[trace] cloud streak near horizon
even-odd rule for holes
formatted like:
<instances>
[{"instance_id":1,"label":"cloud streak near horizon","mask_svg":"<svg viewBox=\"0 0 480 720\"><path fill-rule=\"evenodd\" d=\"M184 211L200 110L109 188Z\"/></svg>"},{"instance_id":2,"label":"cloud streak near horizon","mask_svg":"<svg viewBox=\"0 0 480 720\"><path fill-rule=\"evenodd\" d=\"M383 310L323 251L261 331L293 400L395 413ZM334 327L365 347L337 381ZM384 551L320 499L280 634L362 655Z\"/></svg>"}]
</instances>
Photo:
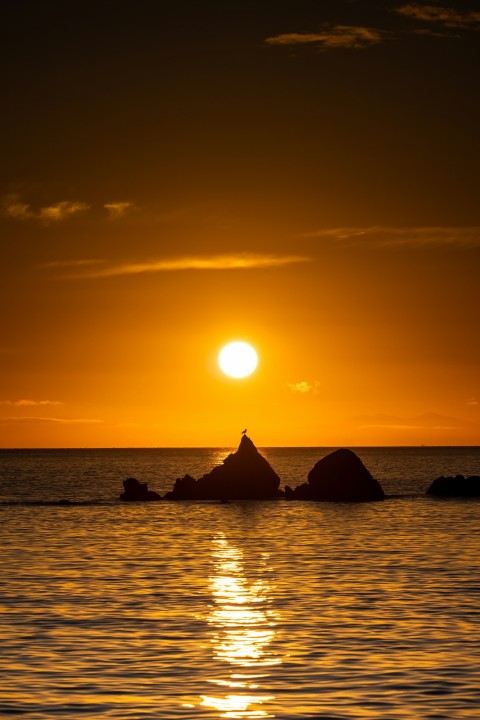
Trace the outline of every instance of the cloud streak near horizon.
<instances>
[{"instance_id":1,"label":"cloud streak near horizon","mask_svg":"<svg viewBox=\"0 0 480 720\"><path fill-rule=\"evenodd\" d=\"M19 417L12 417L0 418L0 424L62 424L66 425L73 424L101 424L103 421L99 419L77 418L67 419L69 418L46 417L24 416Z\"/></svg>"},{"instance_id":2,"label":"cloud streak near horizon","mask_svg":"<svg viewBox=\"0 0 480 720\"><path fill-rule=\"evenodd\" d=\"M0 401L0 405L4 405L17 407L40 406L54 406L63 405L64 403L60 401L42 400L21 399L19 400L4 400Z\"/></svg>"},{"instance_id":3,"label":"cloud streak near horizon","mask_svg":"<svg viewBox=\"0 0 480 720\"><path fill-rule=\"evenodd\" d=\"M104 278L165 272L192 271L242 270L275 268L295 264L310 262L310 257L295 255L287 255L253 254L237 254L206 256L192 256L163 259L149 260L144 262L111 264L104 267L97 267L69 276L75 278Z\"/></svg>"},{"instance_id":4,"label":"cloud streak near horizon","mask_svg":"<svg viewBox=\"0 0 480 720\"><path fill-rule=\"evenodd\" d=\"M411 418L402 418L394 416L380 415L362 416L350 419L347 423L359 429L381 429L397 431L414 430L452 431L469 430L474 430L478 428L478 424L473 422L453 417L446 416L433 413L429 413Z\"/></svg>"}]
</instances>

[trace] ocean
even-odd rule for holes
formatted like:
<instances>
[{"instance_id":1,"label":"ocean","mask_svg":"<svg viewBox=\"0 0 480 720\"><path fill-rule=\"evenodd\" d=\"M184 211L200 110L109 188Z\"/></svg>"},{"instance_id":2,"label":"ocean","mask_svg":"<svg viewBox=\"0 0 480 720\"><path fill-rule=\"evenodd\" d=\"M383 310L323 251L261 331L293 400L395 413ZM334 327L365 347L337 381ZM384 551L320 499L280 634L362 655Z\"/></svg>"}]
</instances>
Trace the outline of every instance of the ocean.
<instances>
[{"instance_id":1,"label":"ocean","mask_svg":"<svg viewBox=\"0 0 480 720\"><path fill-rule=\"evenodd\" d=\"M275 718L453 720L480 718L480 499L439 500L424 496L428 485L439 475L480 474L480 448L415 448L353 448L387 493L385 502L351 504L273 501L247 502L121 503L122 480L132 475L162 494L187 472L197 478L220 462L231 449L0 450L0 717L142 720L157 718ZM298 485L329 448L266 448L261 451L282 479L282 485Z\"/></svg>"}]
</instances>

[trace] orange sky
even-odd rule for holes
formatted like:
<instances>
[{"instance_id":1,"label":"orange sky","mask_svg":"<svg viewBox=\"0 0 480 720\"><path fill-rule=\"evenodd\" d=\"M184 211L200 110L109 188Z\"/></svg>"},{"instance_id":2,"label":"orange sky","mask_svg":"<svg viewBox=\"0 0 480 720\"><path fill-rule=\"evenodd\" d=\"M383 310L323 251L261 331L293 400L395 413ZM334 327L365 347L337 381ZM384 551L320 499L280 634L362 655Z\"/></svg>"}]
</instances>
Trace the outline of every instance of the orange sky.
<instances>
[{"instance_id":1,"label":"orange sky","mask_svg":"<svg viewBox=\"0 0 480 720\"><path fill-rule=\"evenodd\" d=\"M297 1L292 4L233 2L228 14L214 2L134 3L111 16L111 3L71 2L23 3L4 12L9 40L2 49L3 96L9 111L1 116L0 223L1 244L0 447L233 446L245 426L256 445L342 445L479 444L479 407L478 272L480 255L478 103L479 19L473 3L457 8L395 3ZM215 359L223 344L238 338L252 343L259 353L259 369L249 378L234 381L220 374Z\"/></svg>"}]
</instances>

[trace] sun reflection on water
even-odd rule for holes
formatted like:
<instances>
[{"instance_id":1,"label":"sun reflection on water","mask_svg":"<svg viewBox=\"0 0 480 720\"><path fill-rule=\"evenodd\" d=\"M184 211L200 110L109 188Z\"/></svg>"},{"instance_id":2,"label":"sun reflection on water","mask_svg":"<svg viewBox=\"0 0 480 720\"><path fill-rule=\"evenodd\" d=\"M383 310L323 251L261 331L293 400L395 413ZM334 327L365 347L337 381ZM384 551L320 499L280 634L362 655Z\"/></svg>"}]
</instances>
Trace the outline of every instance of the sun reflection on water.
<instances>
[{"instance_id":1,"label":"sun reflection on water","mask_svg":"<svg viewBox=\"0 0 480 720\"><path fill-rule=\"evenodd\" d=\"M262 558L261 576L253 581L248 579L245 572L243 552L228 541L224 534L215 537L212 556L214 571L210 579L213 604L207 619L212 629L213 656L225 666L225 675L220 678L212 678L208 681L220 689L216 694L202 696L201 706L218 711L220 718L258 718L275 717L264 708L266 703L274 700L274 695L261 693L261 685L269 675L269 669L281 663L280 658L273 653L271 646L276 634L276 623L274 613L270 606L270 586L265 574L268 572L267 555Z\"/></svg>"}]
</instances>

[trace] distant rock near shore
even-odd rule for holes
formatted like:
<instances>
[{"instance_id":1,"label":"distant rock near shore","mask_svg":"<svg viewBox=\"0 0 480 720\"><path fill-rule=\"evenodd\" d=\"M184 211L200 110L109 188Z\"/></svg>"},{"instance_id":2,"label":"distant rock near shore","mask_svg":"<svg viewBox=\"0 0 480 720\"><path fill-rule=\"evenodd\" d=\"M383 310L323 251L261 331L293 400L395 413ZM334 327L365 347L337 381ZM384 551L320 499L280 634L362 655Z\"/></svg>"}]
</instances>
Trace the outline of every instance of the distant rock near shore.
<instances>
[{"instance_id":1,"label":"distant rock near shore","mask_svg":"<svg viewBox=\"0 0 480 720\"><path fill-rule=\"evenodd\" d=\"M197 480L187 474L182 478L176 480L172 491L165 495L165 499L176 500L232 500L243 499L256 500L274 498L283 496L283 492L279 489L280 479L268 462L258 451L251 439L244 434L236 452L229 455L224 459L223 464L216 467L209 473Z\"/></svg>"},{"instance_id":2,"label":"distant rock near shore","mask_svg":"<svg viewBox=\"0 0 480 720\"><path fill-rule=\"evenodd\" d=\"M319 461L308 474L308 482L298 486L294 490L288 486L285 489L286 498L292 500L306 500L336 502L362 502L382 500L386 497L381 486L372 476L360 459L353 451L346 449L340 449L331 453Z\"/></svg>"},{"instance_id":3,"label":"distant rock near shore","mask_svg":"<svg viewBox=\"0 0 480 720\"><path fill-rule=\"evenodd\" d=\"M148 489L147 483L140 483L136 478L129 478L123 481L124 491L120 496L120 500L128 502L147 501L157 501L162 499L160 495L157 493Z\"/></svg>"},{"instance_id":4,"label":"distant rock near shore","mask_svg":"<svg viewBox=\"0 0 480 720\"><path fill-rule=\"evenodd\" d=\"M427 491L427 495L439 497L480 497L480 476L472 476L466 477L462 475L458 475L454 477L440 477L433 481Z\"/></svg>"}]
</instances>

